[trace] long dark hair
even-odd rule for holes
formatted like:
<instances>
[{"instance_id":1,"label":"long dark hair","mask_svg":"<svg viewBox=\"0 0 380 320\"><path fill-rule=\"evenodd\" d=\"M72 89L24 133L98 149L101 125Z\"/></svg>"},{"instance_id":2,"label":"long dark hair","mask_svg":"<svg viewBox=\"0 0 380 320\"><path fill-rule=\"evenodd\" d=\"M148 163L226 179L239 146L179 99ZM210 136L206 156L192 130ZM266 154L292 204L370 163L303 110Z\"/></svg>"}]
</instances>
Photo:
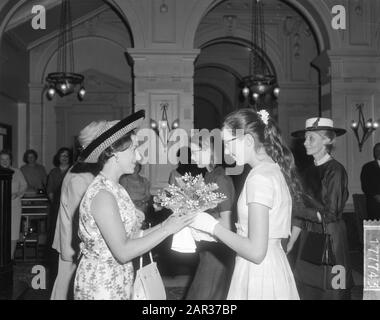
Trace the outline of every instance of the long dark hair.
<instances>
[{"instance_id":1,"label":"long dark hair","mask_svg":"<svg viewBox=\"0 0 380 320\"><path fill-rule=\"evenodd\" d=\"M245 134L249 134L254 138L256 148L263 147L272 160L278 164L284 176L292 196L293 200L299 200L302 194L300 184L295 165L294 156L282 138L280 130L274 120L269 117L267 125L265 124L258 113L251 109L240 109L227 116L224 122L224 127L231 129L236 136L236 130L242 130Z\"/></svg>"}]
</instances>

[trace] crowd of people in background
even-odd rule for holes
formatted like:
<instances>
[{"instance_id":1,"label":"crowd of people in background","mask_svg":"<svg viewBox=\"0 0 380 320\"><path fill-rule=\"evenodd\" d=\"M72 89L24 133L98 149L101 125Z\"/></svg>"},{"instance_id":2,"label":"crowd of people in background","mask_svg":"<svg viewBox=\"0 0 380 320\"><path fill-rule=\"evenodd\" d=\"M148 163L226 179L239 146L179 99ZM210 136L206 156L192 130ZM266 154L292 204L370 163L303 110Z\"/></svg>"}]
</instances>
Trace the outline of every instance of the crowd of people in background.
<instances>
[{"instance_id":1,"label":"crowd of people in background","mask_svg":"<svg viewBox=\"0 0 380 320\"><path fill-rule=\"evenodd\" d=\"M320 118L307 119L305 129L292 133L295 138L303 138L306 152L314 161L298 179L292 154L284 142L274 122L252 110L243 109L233 113L225 119L222 133L226 154L230 154L239 165L250 165L251 169L238 195L231 178L226 173L221 161L216 161L212 140L202 140L178 151L179 166L171 172L168 183L175 184L177 178L187 173L204 176L206 183L215 182L228 199L203 215L201 225L193 216L179 218L167 217L154 227L141 231L141 225L153 204L149 180L141 175L141 166L133 131L130 125L123 138L108 142L107 148L99 144L99 134L112 134L114 129L122 130L120 123L125 120L125 126L139 122L142 116L111 122L103 121L93 122L81 131L79 141L82 148L79 159L74 160L72 150L65 147L59 149L53 159L54 168L47 174L44 166L38 162L38 153L30 148L23 155L24 165L18 169L13 166L12 152L0 150L0 166L14 171L12 182L12 260L20 237L22 196L46 196L50 202L47 244L58 252L58 271L51 299L89 299L93 298L128 299L131 295L133 272L131 260L148 251L190 223L200 230L216 236L219 241L198 243L199 264L185 298L201 300L281 298L294 299L349 299L353 281L349 258L347 230L342 215L348 196L348 178L344 167L333 158L332 152L336 139L346 131L335 127L330 119ZM345 267L345 288L341 290L330 288L327 274L332 272L327 266L316 266L303 260L300 255L305 245L308 230L322 232L322 223L326 223L327 231L331 236L336 263ZM380 219L380 142L374 146L374 160L364 165L361 172L362 189L367 199L368 219ZM291 255L298 238L298 247L292 271L285 255ZM108 262L102 265L103 274L99 274L95 257L103 257ZM289 237L284 252L278 239ZM96 289L90 279L91 275L100 281ZM244 136L234 136L235 130L244 130ZM233 221L233 211L237 203L237 221ZM116 273L121 275L117 280L109 278ZM185 154L186 161L182 161L181 154Z\"/></svg>"}]
</instances>

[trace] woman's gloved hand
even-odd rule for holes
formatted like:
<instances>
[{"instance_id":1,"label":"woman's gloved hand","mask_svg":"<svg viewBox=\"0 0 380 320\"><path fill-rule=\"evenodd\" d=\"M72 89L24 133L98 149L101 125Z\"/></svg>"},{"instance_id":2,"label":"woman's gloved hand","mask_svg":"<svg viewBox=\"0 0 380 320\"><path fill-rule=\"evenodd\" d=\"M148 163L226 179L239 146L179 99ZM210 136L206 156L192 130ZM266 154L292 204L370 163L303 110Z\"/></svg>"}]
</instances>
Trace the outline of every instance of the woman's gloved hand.
<instances>
[{"instance_id":1,"label":"woman's gloved hand","mask_svg":"<svg viewBox=\"0 0 380 320\"><path fill-rule=\"evenodd\" d=\"M214 235L214 232L215 226L220 222L217 220L209 214L205 212L201 212L197 213L195 218L193 222L189 225L195 229Z\"/></svg>"}]
</instances>

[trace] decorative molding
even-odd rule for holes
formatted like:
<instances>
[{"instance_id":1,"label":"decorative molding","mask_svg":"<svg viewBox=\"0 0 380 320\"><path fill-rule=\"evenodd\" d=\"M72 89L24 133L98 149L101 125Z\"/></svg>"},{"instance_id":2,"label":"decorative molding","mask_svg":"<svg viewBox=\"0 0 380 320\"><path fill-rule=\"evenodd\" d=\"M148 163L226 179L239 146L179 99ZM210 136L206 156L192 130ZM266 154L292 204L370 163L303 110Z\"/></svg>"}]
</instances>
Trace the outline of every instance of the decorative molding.
<instances>
[{"instance_id":1,"label":"decorative molding","mask_svg":"<svg viewBox=\"0 0 380 320\"><path fill-rule=\"evenodd\" d=\"M249 5L250 0L246 1L240 1L232 0L232 1L221 4L214 8L209 14L209 16L220 15L218 16L229 15L250 15L250 3ZM265 18L269 17L276 16L294 13L293 9L287 5L283 3L279 3L275 5L265 3Z\"/></svg>"},{"instance_id":2,"label":"decorative molding","mask_svg":"<svg viewBox=\"0 0 380 320\"><path fill-rule=\"evenodd\" d=\"M130 93L131 83L125 82L113 77L93 69L89 69L82 72L85 77L85 82L87 91L91 94L91 91L106 93L107 92L111 92Z\"/></svg>"},{"instance_id":3,"label":"decorative molding","mask_svg":"<svg viewBox=\"0 0 380 320\"><path fill-rule=\"evenodd\" d=\"M370 5L369 1L364 2L361 0L349 1L349 7L348 11L349 15L349 23L350 27L348 39L350 46L369 46L371 45L370 41L371 25L370 9Z\"/></svg>"},{"instance_id":4,"label":"decorative molding","mask_svg":"<svg viewBox=\"0 0 380 320\"><path fill-rule=\"evenodd\" d=\"M346 79L346 81L360 81L371 82L380 80L380 56L351 56L341 57L330 55L331 63L331 75L333 79Z\"/></svg>"},{"instance_id":5,"label":"decorative molding","mask_svg":"<svg viewBox=\"0 0 380 320\"><path fill-rule=\"evenodd\" d=\"M135 84L136 96L140 94L149 90L160 91L167 91L169 87L170 90L179 91L186 93L193 93L193 78L184 78L180 81L173 81L173 79L163 78L148 78L140 77L135 79Z\"/></svg>"},{"instance_id":6,"label":"decorative molding","mask_svg":"<svg viewBox=\"0 0 380 320\"><path fill-rule=\"evenodd\" d=\"M29 6L25 6L20 8L17 12L10 20L6 27L5 32L7 32L12 29L30 20L31 20L32 16L30 11L31 7ZM46 10L48 10L60 5L60 0L40 0L38 4L44 6ZM24 12L20 11L24 9Z\"/></svg>"},{"instance_id":7,"label":"decorative molding","mask_svg":"<svg viewBox=\"0 0 380 320\"><path fill-rule=\"evenodd\" d=\"M283 22L283 32L286 36L290 38L292 52L295 59L300 59L301 55L301 47L302 35L309 39L313 35L309 27L305 22L303 18L299 16L287 16Z\"/></svg>"},{"instance_id":8,"label":"decorative molding","mask_svg":"<svg viewBox=\"0 0 380 320\"><path fill-rule=\"evenodd\" d=\"M128 52L134 59L138 59L150 56L173 56L173 55L189 59L194 59L199 55L200 51L199 49L178 50L178 49L172 50L174 49L158 49L152 48L146 49L128 48Z\"/></svg>"},{"instance_id":9,"label":"decorative molding","mask_svg":"<svg viewBox=\"0 0 380 320\"><path fill-rule=\"evenodd\" d=\"M225 36L234 36L236 31L237 25L237 16L235 15L224 15L223 17L223 21L225 33Z\"/></svg>"},{"instance_id":10,"label":"decorative molding","mask_svg":"<svg viewBox=\"0 0 380 320\"><path fill-rule=\"evenodd\" d=\"M136 78L143 78L155 80L169 78L173 81L176 81L184 79L192 79L194 74L194 61L200 50L185 51L181 52L175 51L156 52L152 50L136 51L138 50L128 50L128 52L134 60L134 73Z\"/></svg>"},{"instance_id":11,"label":"decorative molding","mask_svg":"<svg viewBox=\"0 0 380 320\"><path fill-rule=\"evenodd\" d=\"M175 44L177 39L176 40L177 32L177 23L176 0L167 0L166 4L168 8L168 11L163 13L160 10L162 3L161 1L151 1L152 9L151 7L152 21L151 27L152 41L153 43L166 44Z\"/></svg>"},{"instance_id":12,"label":"decorative molding","mask_svg":"<svg viewBox=\"0 0 380 320\"><path fill-rule=\"evenodd\" d=\"M104 5L79 18L72 22L72 24L73 32L76 27L80 27L81 25L86 23L86 21L90 20L107 10L111 10L108 5ZM27 50L31 50L40 45L50 41L58 37L59 33L59 32L58 28L56 31L52 32L47 35L42 37L35 41L31 43L27 46Z\"/></svg>"},{"instance_id":13,"label":"decorative molding","mask_svg":"<svg viewBox=\"0 0 380 320\"><path fill-rule=\"evenodd\" d=\"M100 15L97 15L89 19L83 23L83 26L86 30L88 34L89 35L93 36L94 35L97 33L97 29L99 25L100 19Z\"/></svg>"}]
</instances>

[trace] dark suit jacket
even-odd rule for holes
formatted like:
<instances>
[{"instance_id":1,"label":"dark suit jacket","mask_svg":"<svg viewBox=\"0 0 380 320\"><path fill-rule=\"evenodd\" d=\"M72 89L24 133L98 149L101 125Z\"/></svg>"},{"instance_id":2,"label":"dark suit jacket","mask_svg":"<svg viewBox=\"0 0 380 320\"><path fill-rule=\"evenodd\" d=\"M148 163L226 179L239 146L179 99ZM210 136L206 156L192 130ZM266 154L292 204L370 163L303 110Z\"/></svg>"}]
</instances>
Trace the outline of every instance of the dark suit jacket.
<instances>
[{"instance_id":1,"label":"dark suit jacket","mask_svg":"<svg viewBox=\"0 0 380 320\"><path fill-rule=\"evenodd\" d=\"M377 161L371 161L363 166L361 173L361 183L362 189L365 194L367 198L367 205L368 217L371 219L380 219L380 202L376 200L374 196L380 195L380 167Z\"/></svg>"}]
</instances>

